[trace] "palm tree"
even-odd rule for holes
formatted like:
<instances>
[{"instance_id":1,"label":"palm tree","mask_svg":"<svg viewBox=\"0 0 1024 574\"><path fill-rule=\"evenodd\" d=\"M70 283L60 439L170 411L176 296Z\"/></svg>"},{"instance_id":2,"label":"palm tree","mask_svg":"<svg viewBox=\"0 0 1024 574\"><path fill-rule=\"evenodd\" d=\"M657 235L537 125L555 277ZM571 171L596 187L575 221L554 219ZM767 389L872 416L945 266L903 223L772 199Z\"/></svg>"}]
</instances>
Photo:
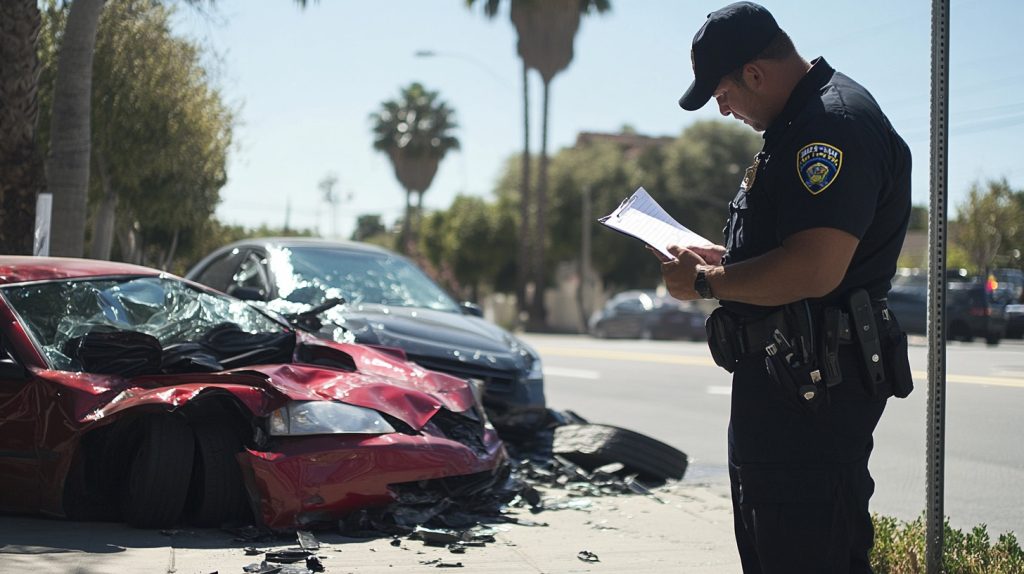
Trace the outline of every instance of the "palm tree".
<instances>
[{"instance_id":1,"label":"palm tree","mask_svg":"<svg viewBox=\"0 0 1024 574\"><path fill-rule=\"evenodd\" d=\"M370 118L373 123L374 148L387 154L391 162L398 180L406 192L406 207L402 233L402 249L413 242L413 231L411 198L413 193L418 194L417 212L422 214L422 198L434 178L440 162L450 150L459 149L459 141L450 133L456 126L454 112L446 103L438 99L438 92L426 90L420 83L413 83L402 89L398 99L385 101L378 112L371 114Z\"/></svg>"},{"instance_id":2,"label":"palm tree","mask_svg":"<svg viewBox=\"0 0 1024 574\"><path fill-rule=\"evenodd\" d=\"M54 89L49 152L46 162L47 187L54 197L52 218L51 253L59 256L82 257L84 252L85 220L91 151L91 103L92 67L97 27L104 5L104 0L75 0L71 4L67 22L61 43Z\"/></svg>"},{"instance_id":3,"label":"palm tree","mask_svg":"<svg viewBox=\"0 0 1024 574\"><path fill-rule=\"evenodd\" d=\"M45 186L42 164L35 141L35 129L39 110L38 87L40 64L37 52L37 41L41 24L41 16L37 0L0 1L0 228L0 253L17 254L31 254L36 196Z\"/></svg>"},{"instance_id":4,"label":"palm tree","mask_svg":"<svg viewBox=\"0 0 1024 574\"><path fill-rule=\"evenodd\" d=\"M545 242L547 237L545 215L547 200L547 156L549 93L550 81L572 62L574 40L582 15L595 11L602 14L610 9L610 0L511 0L510 17L518 33L517 51L524 64L524 118L528 113L526 69L531 67L541 74L543 86L542 140L536 194L535 227L531 273L534 285L534 295L529 308L530 325L535 328L544 328L546 324L546 312L543 296L545 288ZM528 202L528 123L524 120L526 139L524 152L523 203ZM484 12L489 17L495 16L501 0L484 0ZM528 235L524 217L521 240ZM529 207L521 207L521 213L528 213ZM477 0L465 0L468 7Z\"/></svg>"}]
</instances>

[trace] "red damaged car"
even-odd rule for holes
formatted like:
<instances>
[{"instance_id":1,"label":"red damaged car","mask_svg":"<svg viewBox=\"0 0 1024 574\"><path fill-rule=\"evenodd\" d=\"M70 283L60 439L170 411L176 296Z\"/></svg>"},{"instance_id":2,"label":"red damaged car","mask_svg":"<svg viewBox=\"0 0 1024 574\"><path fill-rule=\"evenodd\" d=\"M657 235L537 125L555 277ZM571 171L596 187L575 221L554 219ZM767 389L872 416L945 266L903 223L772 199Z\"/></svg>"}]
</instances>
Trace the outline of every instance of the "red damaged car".
<instances>
[{"instance_id":1,"label":"red damaged car","mask_svg":"<svg viewBox=\"0 0 1024 574\"><path fill-rule=\"evenodd\" d=\"M337 520L355 510L389 505L397 489L428 488L484 489L507 472L506 454L496 433L486 419L476 384L422 368L385 349L331 342L300 332L238 300L156 270L119 263L55 258L0 257L0 510L94 519L120 519L139 527L159 527L182 523L213 525L253 518L272 528L290 528Z\"/></svg>"}]
</instances>

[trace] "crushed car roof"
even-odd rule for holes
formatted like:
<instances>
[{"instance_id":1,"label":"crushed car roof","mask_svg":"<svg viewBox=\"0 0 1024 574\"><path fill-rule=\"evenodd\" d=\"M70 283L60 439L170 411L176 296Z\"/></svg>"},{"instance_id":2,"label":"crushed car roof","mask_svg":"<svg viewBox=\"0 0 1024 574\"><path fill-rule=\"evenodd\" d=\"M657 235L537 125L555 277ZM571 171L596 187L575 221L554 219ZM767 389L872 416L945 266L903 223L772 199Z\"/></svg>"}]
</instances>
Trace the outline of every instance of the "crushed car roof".
<instances>
[{"instance_id":1,"label":"crushed car roof","mask_svg":"<svg viewBox=\"0 0 1024 574\"><path fill-rule=\"evenodd\" d=\"M153 269L124 263L98 260L52 257L6 256L0 256L0 285L33 281L57 280L62 279L122 275L157 276L160 272Z\"/></svg>"}]
</instances>

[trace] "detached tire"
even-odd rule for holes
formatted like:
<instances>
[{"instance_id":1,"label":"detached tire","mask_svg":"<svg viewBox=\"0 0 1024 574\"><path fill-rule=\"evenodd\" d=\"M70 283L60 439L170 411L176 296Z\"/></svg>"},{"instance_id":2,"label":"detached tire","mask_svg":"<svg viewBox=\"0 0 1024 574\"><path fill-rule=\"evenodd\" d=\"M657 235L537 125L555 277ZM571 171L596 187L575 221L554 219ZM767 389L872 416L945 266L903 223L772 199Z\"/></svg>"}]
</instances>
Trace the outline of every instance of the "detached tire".
<instances>
[{"instance_id":1,"label":"detached tire","mask_svg":"<svg viewBox=\"0 0 1024 574\"><path fill-rule=\"evenodd\" d=\"M194 455L194 439L191 429L183 418L171 415L156 415L143 420L138 447L131 457L121 503L122 515L126 523L137 528L160 528L172 526L179 520L188 494Z\"/></svg>"},{"instance_id":2,"label":"detached tire","mask_svg":"<svg viewBox=\"0 0 1024 574\"><path fill-rule=\"evenodd\" d=\"M217 420L202 420L192 423L195 436L196 452L190 496L189 521L198 526L220 526L225 523L242 520L249 515L247 496L240 469L235 456L242 448L241 441L230 424Z\"/></svg>"},{"instance_id":3,"label":"detached tire","mask_svg":"<svg viewBox=\"0 0 1024 574\"><path fill-rule=\"evenodd\" d=\"M590 424L570 424L558 427L554 430L553 454L559 455L586 469L592 470L615 461L624 465L626 472L639 474L641 478L651 480L682 479L688 463L686 454L660 441L626 429L606 425Z\"/></svg>"}]
</instances>

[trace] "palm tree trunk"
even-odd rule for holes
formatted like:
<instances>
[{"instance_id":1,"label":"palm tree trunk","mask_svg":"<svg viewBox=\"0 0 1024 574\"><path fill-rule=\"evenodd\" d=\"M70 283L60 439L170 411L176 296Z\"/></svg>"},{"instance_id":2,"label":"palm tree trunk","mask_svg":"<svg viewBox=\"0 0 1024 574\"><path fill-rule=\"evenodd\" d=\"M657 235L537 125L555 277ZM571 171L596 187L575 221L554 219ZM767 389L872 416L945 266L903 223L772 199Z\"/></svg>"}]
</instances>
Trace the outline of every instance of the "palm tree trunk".
<instances>
[{"instance_id":1,"label":"palm tree trunk","mask_svg":"<svg viewBox=\"0 0 1024 574\"><path fill-rule=\"evenodd\" d=\"M38 114L38 80L40 66L36 49L41 20L37 0L5 0L0 3L0 254L32 254L36 197L45 187L44 173L35 141L35 130Z\"/></svg>"},{"instance_id":2,"label":"palm tree trunk","mask_svg":"<svg viewBox=\"0 0 1024 574\"><path fill-rule=\"evenodd\" d=\"M52 254L62 256L81 257L84 252L85 222L89 176L91 93L92 66L98 21L103 7L104 0L73 0L60 48L54 94L50 154L46 166L49 188L53 195L53 216L51 242Z\"/></svg>"},{"instance_id":3,"label":"palm tree trunk","mask_svg":"<svg viewBox=\"0 0 1024 574\"><path fill-rule=\"evenodd\" d=\"M412 194L412 190L406 189L406 201L404 221L403 220L400 242L400 250L404 253L408 253L409 244L409 239L411 235Z\"/></svg>"},{"instance_id":4,"label":"palm tree trunk","mask_svg":"<svg viewBox=\"0 0 1024 574\"><path fill-rule=\"evenodd\" d=\"M542 137L536 198L536 211L534 241L533 249L534 257L532 269L533 273L534 295L531 303L530 322L535 330L544 330L547 326L546 308L544 298L546 286L545 246L547 235L546 221L547 187L548 181L547 174L548 164L547 145L548 139L549 83L547 79L543 83L542 124Z\"/></svg>"},{"instance_id":5,"label":"palm tree trunk","mask_svg":"<svg viewBox=\"0 0 1024 574\"><path fill-rule=\"evenodd\" d=\"M531 249L530 216L531 207L530 186L529 113L529 98L528 67L525 60L523 60L522 74L523 78L523 106L524 144L522 158L522 173L520 185L520 216L519 245L516 290L517 308L521 314L528 311L529 307L526 298L526 285L529 280L530 258Z\"/></svg>"},{"instance_id":6,"label":"palm tree trunk","mask_svg":"<svg viewBox=\"0 0 1024 574\"><path fill-rule=\"evenodd\" d=\"M175 229L169 249L160 265L160 269L165 271L169 270L174 258L178 244L180 231L179 229Z\"/></svg>"},{"instance_id":7,"label":"palm tree trunk","mask_svg":"<svg viewBox=\"0 0 1024 574\"><path fill-rule=\"evenodd\" d=\"M117 204L118 198L111 185L108 176L104 153L98 148L95 153L97 173L100 180L103 196L94 218L92 238L90 249L90 257L94 259L109 260L112 248Z\"/></svg>"},{"instance_id":8,"label":"palm tree trunk","mask_svg":"<svg viewBox=\"0 0 1024 574\"><path fill-rule=\"evenodd\" d=\"M418 192L417 199L417 207L415 219L416 219L413 236L414 240L418 240L422 228L423 214L423 197L425 192L422 190Z\"/></svg>"},{"instance_id":9,"label":"palm tree trunk","mask_svg":"<svg viewBox=\"0 0 1024 574\"><path fill-rule=\"evenodd\" d=\"M116 231L115 235L117 236L120 253L120 260L131 263L139 263L137 241L137 235L130 225L122 225L120 229Z\"/></svg>"}]
</instances>

